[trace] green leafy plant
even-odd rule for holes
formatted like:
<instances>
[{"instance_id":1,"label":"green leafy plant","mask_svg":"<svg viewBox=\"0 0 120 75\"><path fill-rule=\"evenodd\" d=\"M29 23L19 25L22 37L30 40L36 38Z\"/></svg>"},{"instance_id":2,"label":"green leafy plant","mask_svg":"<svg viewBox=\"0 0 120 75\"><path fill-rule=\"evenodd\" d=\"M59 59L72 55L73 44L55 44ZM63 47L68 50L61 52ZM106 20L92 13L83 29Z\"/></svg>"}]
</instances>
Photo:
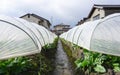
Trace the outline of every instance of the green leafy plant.
<instances>
[{"instance_id":1,"label":"green leafy plant","mask_svg":"<svg viewBox=\"0 0 120 75\"><path fill-rule=\"evenodd\" d=\"M0 63L0 75L49 75L52 70L53 72L54 68L53 61L57 45L57 40L59 39L57 39L53 42L55 43L50 44L45 46L43 50L43 47L41 53L36 54L28 56L20 57L12 58L5 60L1 60Z\"/></svg>"},{"instance_id":2,"label":"green leafy plant","mask_svg":"<svg viewBox=\"0 0 120 75\"><path fill-rule=\"evenodd\" d=\"M114 68L115 73L116 72L120 72L120 63L115 63L113 64Z\"/></svg>"},{"instance_id":3,"label":"green leafy plant","mask_svg":"<svg viewBox=\"0 0 120 75\"><path fill-rule=\"evenodd\" d=\"M88 71L86 72L91 73L91 72L96 73L103 73L108 72L108 68L109 69L113 70L113 72L120 72L120 58L119 56L115 56L106 54L99 53L90 51L86 49L84 49L81 47L77 45L67 41L65 39L61 39L64 47L65 44L65 47L70 47L74 47L71 49L69 48L69 50L66 50L66 52L70 58L70 60L73 56L72 57L72 52L74 53L75 50L79 48L79 50L83 50L79 52L84 52L80 55L82 56L77 57L77 58L74 62L76 66L77 71L79 70L81 72L85 71L84 72ZM71 51L71 53L68 52Z\"/></svg>"},{"instance_id":4,"label":"green leafy plant","mask_svg":"<svg viewBox=\"0 0 120 75\"><path fill-rule=\"evenodd\" d=\"M88 51L84 49L84 58L79 58L79 59L75 61L75 63L77 66L77 68L79 68L85 71L89 71L89 73L93 71L100 72L98 73L102 73L106 72L105 68L106 67L102 66L104 59L105 61L105 56L104 56L101 54L93 52Z\"/></svg>"},{"instance_id":5,"label":"green leafy plant","mask_svg":"<svg viewBox=\"0 0 120 75\"><path fill-rule=\"evenodd\" d=\"M103 73L107 72L107 69L111 68L112 69L116 72L120 72L120 62L119 64L120 60L120 57L108 55L94 52L89 51L85 49L84 50L84 58L80 58L75 61L75 63L78 69L81 69L85 71L89 71L89 73L92 72Z\"/></svg>"},{"instance_id":6,"label":"green leafy plant","mask_svg":"<svg viewBox=\"0 0 120 75\"><path fill-rule=\"evenodd\" d=\"M28 67L30 67L29 63L31 60L24 57L16 57L18 58L7 59L9 60L0 61L0 74L9 75L18 75L20 72L25 71L26 71Z\"/></svg>"},{"instance_id":7,"label":"green leafy plant","mask_svg":"<svg viewBox=\"0 0 120 75\"><path fill-rule=\"evenodd\" d=\"M95 68L94 66L94 70L99 73L105 73L106 71L106 70L103 66L99 65L98 64Z\"/></svg>"}]
</instances>

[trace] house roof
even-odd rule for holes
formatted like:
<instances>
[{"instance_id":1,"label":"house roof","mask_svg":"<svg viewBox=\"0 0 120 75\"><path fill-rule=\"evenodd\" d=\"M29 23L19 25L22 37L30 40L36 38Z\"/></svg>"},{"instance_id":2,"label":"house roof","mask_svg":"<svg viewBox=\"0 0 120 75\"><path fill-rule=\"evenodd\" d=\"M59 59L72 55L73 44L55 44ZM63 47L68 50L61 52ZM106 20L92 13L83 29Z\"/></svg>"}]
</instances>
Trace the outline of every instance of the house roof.
<instances>
[{"instance_id":1,"label":"house roof","mask_svg":"<svg viewBox=\"0 0 120 75\"><path fill-rule=\"evenodd\" d=\"M46 20L49 24L50 25L52 24L49 22L50 21L42 17L32 13L33 14L27 13L29 14L26 14L20 17L20 18L24 17L28 15L32 16L41 20Z\"/></svg>"},{"instance_id":2,"label":"house roof","mask_svg":"<svg viewBox=\"0 0 120 75\"><path fill-rule=\"evenodd\" d=\"M71 26L63 23L61 23L56 25L57 26Z\"/></svg>"},{"instance_id":3,"label":"house roof","mask_svg":"<svg viewBox=\"0 0 120 75\"><path fill-rule=\"evenodd\" d=\"M59 24L54 26L55 27L62 26L60 27L69 26L70 28L70 25L63 25Z\"/></svg>"},{"instance_id":4,"label":"house roof","mask_svg":"<svg viewBox=\"0 0 120 75\"><path fill-rule=\"evenodd\" d=\"M96 8L103 8L101 9L105 8L103 9L110 8L120 8L120 5L100 5L94 4L88 16L89 19L90 17Z\"/></svg>"}]
</instances>

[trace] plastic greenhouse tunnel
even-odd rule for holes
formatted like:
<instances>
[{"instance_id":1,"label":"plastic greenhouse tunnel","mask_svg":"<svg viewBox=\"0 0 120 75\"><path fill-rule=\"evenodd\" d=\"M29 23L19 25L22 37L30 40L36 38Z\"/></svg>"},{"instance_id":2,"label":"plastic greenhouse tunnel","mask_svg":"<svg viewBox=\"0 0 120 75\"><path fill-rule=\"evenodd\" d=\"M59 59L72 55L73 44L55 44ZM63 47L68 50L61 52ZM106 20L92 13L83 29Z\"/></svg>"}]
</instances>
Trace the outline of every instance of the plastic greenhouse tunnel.
<instances>
[{"instance_id":1,"label":"plastic greenhouse tunnel","mask_svg":"<svg viewBox=\"0 0 120 75\"><path fill-rule=\"evenodd\" d=\"M61 38L65 38L64 39L77 45L91 51L102 53L111 55L120 56L120 14L118 13L114 14L113 14L106 17L105 18L94 21L90 21L82 24L82 25L77 26L71 29L67 32L64 33L60 35Z\"/></svg>"},{"instance_id":2,"label":"plastic greenhouse tunnel","mask_svg":"<svg viewBox=\"0 0 120 75\"><path fill-rule=\"evenodd\" d=\"M0 18L0 60L3 59L11 58L12 57L22 56L38 53L40 52L42 47L50 43L53 43L54 40L57 36L43 27L34 23L29 22L25 20L18 18L5 16L1 15Z\"/></svg>"}]
</instances>

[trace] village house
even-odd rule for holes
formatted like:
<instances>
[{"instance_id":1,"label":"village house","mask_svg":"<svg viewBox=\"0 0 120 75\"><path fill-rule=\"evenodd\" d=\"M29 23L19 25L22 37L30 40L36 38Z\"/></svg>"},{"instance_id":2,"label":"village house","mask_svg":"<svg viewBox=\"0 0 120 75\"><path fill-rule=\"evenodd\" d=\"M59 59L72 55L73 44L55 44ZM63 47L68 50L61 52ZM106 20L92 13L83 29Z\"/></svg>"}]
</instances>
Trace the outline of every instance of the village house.
<instances>
[{"instance_id":1,"label":"village house","mask_svg":"<svg viewBox=\"0 0 120 75\"><path fill-rule=\"evenodd\" d=\"M46 19L35 14L28 14L30 13L26 14L20 17L21 18L22 18L30 22L33 22L44 27L49 30L50 30L51 22L50 24L49 20Z\"/></svg>"},{"instance_id":2,"label":"village house","mask_svg":"<svg viewBox=\"0 0 120 75\"><path fill-rule=\"evenodd\" d=\"M62 23L61 24L55 25L54 28L54 32L58 35L59 35L69 30L70 29L70 25L66 25Z\"/></svg>"},{"instance_id":3,"label":"village house","mask_svg":"<svg viewBox=\"0 0 120 75\"><path fill-rule=\"evenodd\" d=\"M114 13L120 13L120 5L97 5L95 4L92 8L88 16L89 17L84 18L84 19L79 21L77 25L79 25L85 22L90 21L94 21L95 20L104 18L104 17Z\"/></svg>"}]
</instances>

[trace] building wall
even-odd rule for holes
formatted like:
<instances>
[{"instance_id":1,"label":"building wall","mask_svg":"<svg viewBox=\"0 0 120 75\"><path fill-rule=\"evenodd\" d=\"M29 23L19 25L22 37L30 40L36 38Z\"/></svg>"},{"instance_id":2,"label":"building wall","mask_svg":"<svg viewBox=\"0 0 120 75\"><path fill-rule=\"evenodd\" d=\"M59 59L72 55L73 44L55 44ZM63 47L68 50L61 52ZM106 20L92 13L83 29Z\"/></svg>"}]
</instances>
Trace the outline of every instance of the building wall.
<instances>
[{"instance_id":1,"label":"building wall","mask_svg":"<svg viewBox=\"0 0 120 75\"><path fill-rule=\"evenodd\" d=\"M101 17L99 18L103 18L105 15L105 11L102 9L95 9L90 19L91 21L95 20L93 18L98 15Z\"/></svg>"},{"instance_id":2,"label":"building wall","mask_svg":"<svg viewBox=\"0 0 120 75\"><path fill-rule=\"evenodd\" d=\"M63 33L64 32L68 31L70 29L70 25L66 25L60 24L62 25L58 25L54 26L54 30L57 35L59 35Z\"/></svg>"},{"instance_id":3,"label":"building wall","mask_svg":"<svg viewBox=\"0 0 120 75\"><path fill-rule=\"evenodd\" d=\"M38 24L38 20L39 22L40 20L32 16L31 15L28 19L28 15L23 17L22 18L28 21L33 22Z\"/></svg>"},{"instance_id":4,"label":"building wall","mask_svg":"<svg viewBox=\"0 0 120 75\"><path fill-rule=\"evenodd\" d=\"M56 26L55 25L54 30L61 30L65 27L61 26Z\"/></svg>"},{"instance_id":5,"label":"building wall","mask_svg":"<svg viewBox=\"0 0 120 75\"><path fill-rule=\"evenodd\" d=\"M64 28L69 28L71 26L69 25L64 25L63 29Z\"/></svg>"},{"instance_id":6,"label":"building wall","mask_svg":"<svg viewBox=\"0 0 120 75\"><path fill-rule=\"evenodd\" d=\"M43 24L45 28L49 29L50 27L49 28L50 24L49 26L48 23L45 19L43 23Z\"/></svg>"},{"instance_id":7,"label":"building wall","mask_svg":"<svg viewBox=\"0 0 120 75\"><path fill-rule=\"evenodd\" d=\"M50 28L47 21L45 20L41 20L36 18L32 16L31 15L28 19L28 15L23 17L22 18L28 21L33 22L45 27L45 28L50 29Z\"/></svg>"}]
</instances>

